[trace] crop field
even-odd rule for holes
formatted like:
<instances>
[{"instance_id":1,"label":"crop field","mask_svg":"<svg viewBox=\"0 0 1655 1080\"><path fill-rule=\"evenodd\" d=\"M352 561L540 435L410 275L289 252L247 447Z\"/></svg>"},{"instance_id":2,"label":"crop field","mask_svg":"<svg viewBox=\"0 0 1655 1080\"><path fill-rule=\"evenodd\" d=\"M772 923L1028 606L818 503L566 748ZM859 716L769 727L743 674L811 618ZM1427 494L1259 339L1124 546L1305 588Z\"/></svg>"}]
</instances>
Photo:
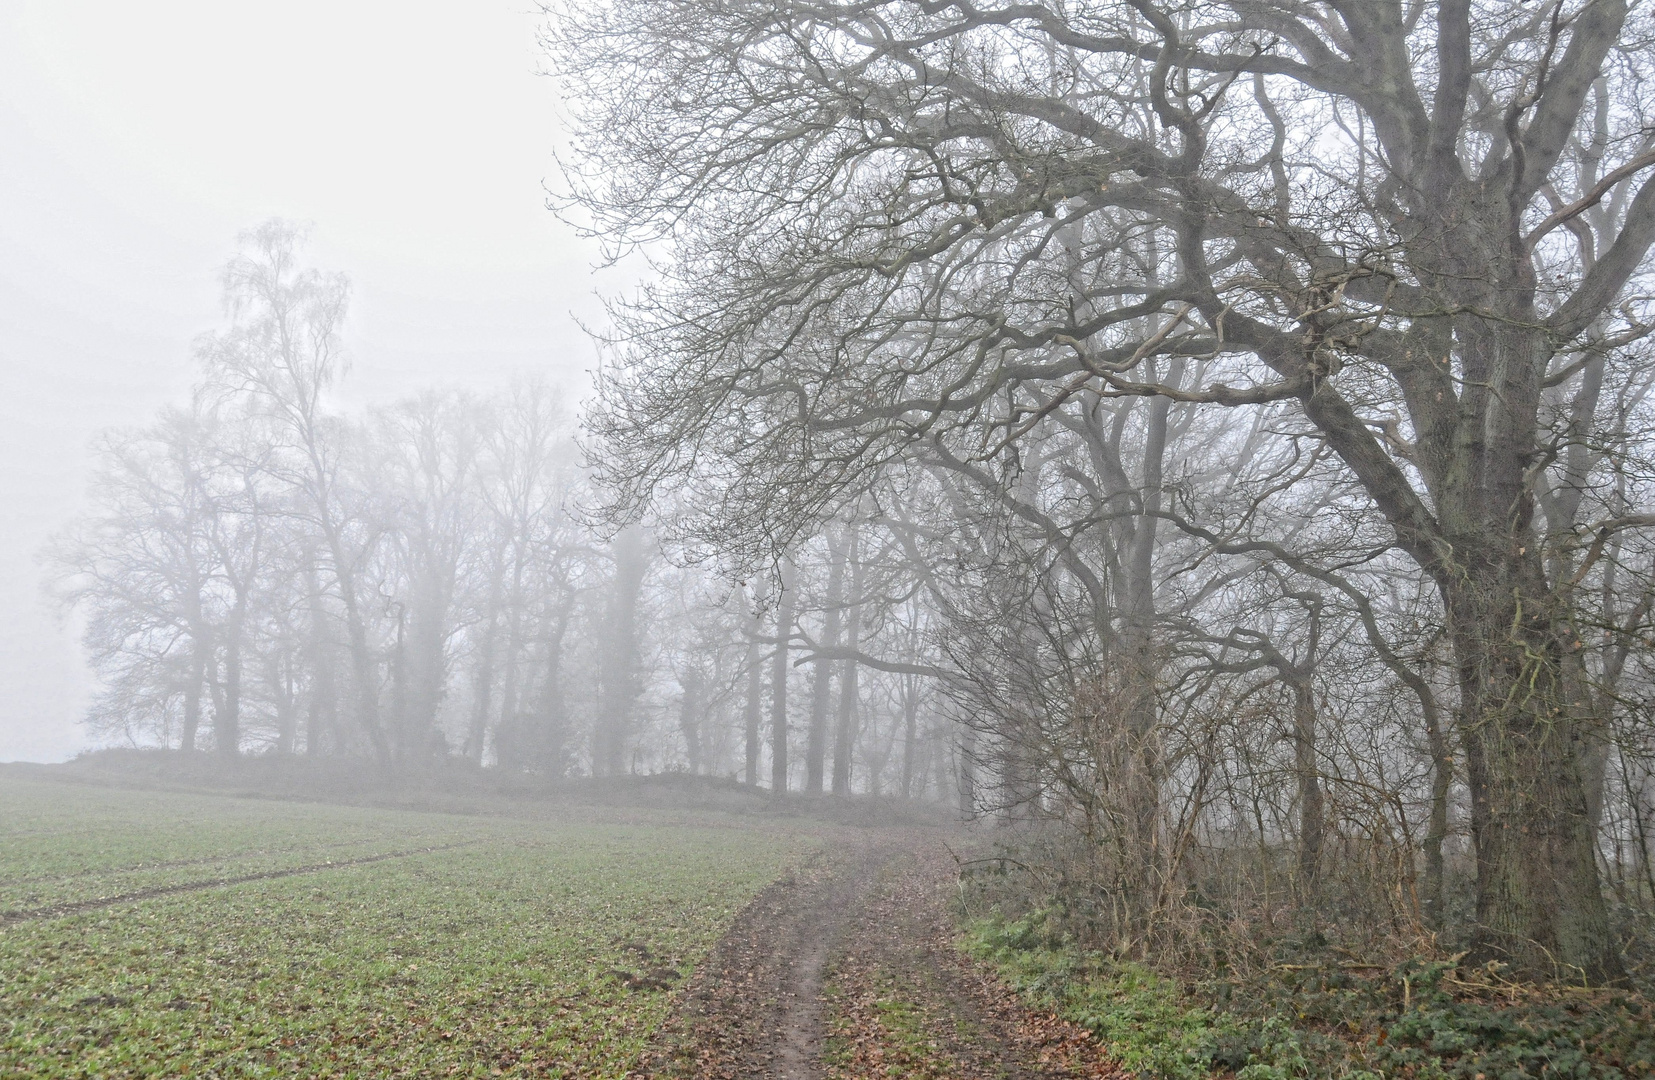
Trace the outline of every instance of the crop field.
<instances>
[{"instance_id":1,"label":"crop field","mask_svg":"<svg viewBox=\"0 0 1655 1080\"><path fill-rule=\"evenodd\" d=\"M667 1014L676 987L752 896L820 843L810 835L725 821L648 818L534 821L99 788L0 775L0 1077L222 1076L227 1077L622 1076Z\"/></svg>"}]
</instances>

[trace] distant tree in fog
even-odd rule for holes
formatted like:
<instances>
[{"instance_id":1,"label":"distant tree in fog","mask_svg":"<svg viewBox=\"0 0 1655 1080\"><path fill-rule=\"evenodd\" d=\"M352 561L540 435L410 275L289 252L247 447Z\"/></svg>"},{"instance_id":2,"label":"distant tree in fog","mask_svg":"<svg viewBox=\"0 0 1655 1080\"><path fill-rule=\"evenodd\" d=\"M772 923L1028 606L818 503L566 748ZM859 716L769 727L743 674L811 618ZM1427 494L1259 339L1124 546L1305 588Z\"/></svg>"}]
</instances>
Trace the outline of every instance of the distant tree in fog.
<instances>
[{"instance_id":1,"label":"distant tree in fog","mask_svg":"<svg viewBox=\"0 0 1655 1080\"><path fill-rule=\"evenodd\" d=\"M91 714L95 729L137 740L154 728L188 751L198 746L206 685L222 613L218 610L220 566L212 539L214 506L207 480L215 460L205 418L197 411L168 410L152 428L106 434L99 444L100 465L91 485L97 512L55 542L48 554L58 574L57 591L65 603L79 608L86 622L85 641L92 666L105 684Z\"/></svg>"},{"instance_id":2,"label":"distant tree in fog","mask_svg":"<svg viewBox=\"0 0 1655 1080\"><path fill-rule=\"evenodd\" d=\"M391 707L388 729L399 754L409 756L448 752L438 721L454 662L454 638L463 630L460 588L480 564L485 508L479 496L478 475L487 422L481 405L463 394L428 392L375 414L369 424L370 460L377 470L368 482L384 494L386 516L381 550L388 582L381 592L391 594L396 631L389 672Z\"/></svg>"},{"instance_id":3,"label":"distant tree in fog","mask_svg":"<svg viewBox=\"0 0 1655 1080\"><path fill-rule=\"evenodd\" d=\"M368 507L343 476L350 441L358 435L326 410L326 393L343 372L340 332L347 308L348 283L343 276L304 267L300 260L301 231L289 223L271 220L243 237L245 252L231 262L224 273L225 305L233 320L230 329L204 338L199 351L211 387L228 406L246 408L249 421L261 425L274 451L268 470L290 495L288 510L319 540L320 567L329 597L342 615L354 686L352 716L377 757L389 758L392 748L381 717L377 667L370 638L368 600L363 591L365 565L377 535Z\"/></svg>"},{"instance_id":4,"label":"distant tree in fog","mask_svg":"<svg viewBox=\"0 0 1655 1080\"><path fill-rule=\"evenodd\" d=\"M762 747L758 693L771 704L772 781L788 786L789 750L820 778L833 741L835 790L848 793L853 737L842 724L835 740L823 726L823 673L831 664L819 661L809 726L788 723L794 652L753 620L776 621L775 592L761 585L757 598L663 539L671 525L606 532L586 523L580 507L597 499L575 444L571 411L545 381L526 376L489 395L433 390L353 415L335 408L330 394L345 371L343 340L348 283L305 262L300 229L275 221L251 231L225 273L227 327L201 338L197 351L205 375L188 409L167 409L152 426L105 436L89 514L51 549L61 599L85 616L87 649L104 685L90 720L103 736L188 750L371 757L393 767L448 758L551 776L678 770L735 777ZM839 614L816 580L824 547L788 598L790 632ZM838 716L855 715L855 676L838 702Z\"/></svg>"}]
</instances>

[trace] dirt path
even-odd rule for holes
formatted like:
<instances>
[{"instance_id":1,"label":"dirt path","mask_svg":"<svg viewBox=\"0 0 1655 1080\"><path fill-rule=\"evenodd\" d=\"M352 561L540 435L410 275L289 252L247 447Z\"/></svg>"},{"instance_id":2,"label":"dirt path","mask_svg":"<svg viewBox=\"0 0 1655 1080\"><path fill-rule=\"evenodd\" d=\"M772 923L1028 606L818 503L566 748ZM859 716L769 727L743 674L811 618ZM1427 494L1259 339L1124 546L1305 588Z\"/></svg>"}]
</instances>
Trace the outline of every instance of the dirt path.
<instances>
[{"instance_id":1,"label":"dirt path","mask_svg":"<svg viewBox=\"0 0 1655 1080\"><path fill-rule=\"evenodd\" d=\"M931 831L876 832L869 829L764 891L745 911L694 977L643 1066L642 1075L707 1080L842 1080L873 1076L906 1076L931 1080L1045 1080L1049 1078L1121 1076L1075 1027L1024 1009L1009 991L955 948L948 905L956 871L941 834Z\"/></svg>"}]
</instances>

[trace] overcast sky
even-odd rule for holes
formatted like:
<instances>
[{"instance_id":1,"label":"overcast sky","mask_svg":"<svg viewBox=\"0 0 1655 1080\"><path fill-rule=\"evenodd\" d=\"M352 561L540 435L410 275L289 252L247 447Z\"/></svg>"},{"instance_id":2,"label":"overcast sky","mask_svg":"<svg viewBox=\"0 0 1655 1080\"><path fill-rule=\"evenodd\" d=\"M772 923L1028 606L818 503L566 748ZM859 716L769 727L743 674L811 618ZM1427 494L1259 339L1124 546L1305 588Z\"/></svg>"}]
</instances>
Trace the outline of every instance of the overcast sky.
<instances>
[{"instance_id":1,"label":"overcast sky","mask_svg":"<svg viewBox=\"0 0 1655 1080\"><path fill-rule=\"evenodd\" d=\"M92 438L105 427L144 423L162 403L179 400L194 379L191 340L220 323L217 271L233 252L236 234L273 214L313 223L313 261L351 276L355 297L347 337L353 370L341 393L351 403L388 400L429 384L492 387L519 370L543 370L575 394L585 391L593 351L571 316L595 318L593 249L545 211L542 183L554 173L557 103L553 82L537 75L536 20L528 0L201 2L106 0L0 0L0 760L60 760L87 745L79 723L92 684L73 633L44 601L36 552L81 508Z\"/></svg>"}]
</instances>

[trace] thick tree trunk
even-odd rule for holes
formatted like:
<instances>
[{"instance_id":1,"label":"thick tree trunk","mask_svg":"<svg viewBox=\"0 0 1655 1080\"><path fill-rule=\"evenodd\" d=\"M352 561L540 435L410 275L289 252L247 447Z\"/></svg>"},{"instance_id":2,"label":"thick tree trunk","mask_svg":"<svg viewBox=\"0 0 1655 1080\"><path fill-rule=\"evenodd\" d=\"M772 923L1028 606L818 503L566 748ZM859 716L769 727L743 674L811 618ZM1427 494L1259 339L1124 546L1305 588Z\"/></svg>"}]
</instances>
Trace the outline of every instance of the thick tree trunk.
<instances>
[{"instance_id":1,"label":"thick tree trunk","mask_svg":"<svg viewBox=\"0 0 1655 1080\"><path fill-rule=\"evenodd\" d=\"M284 757L293 755L297 739L297 704L293 681L293 655L285 652L270 659L268 677L272 690L277 732L275 751Z\"/></svg>"},{"instance_id":2,"label":"thick tree trunk","mask_svg":"<svg viewBox=\"0 0 1655 1080\"><path fill-rule=\"evenodd\" d=\"M855 659L848 658L841 662L840 681L840 695L835 726L835 734L831 784L832 793L841 796L849 795L851 790L854 750L859 726L859 665ZM859 646L860 628L860 610L851 608L845 639L849 648L853 650Z\"/></svg>"},{"instance_id":3,"label":"thick tree trunk","mask_svg":"<svg viewBox=\"0 0 1655 1080\"><path fill-rule=\"evenodd\" d=\"M688 767L691 775L699 775L701 771L702 743L700 728L704 682L701 672L693 669L684 674L681 679L683 690L679 721L685 744Z\"/></svg>"},{"instance_id":4,"label":"thick tree trunk","mask_svg":"<svg viewBox=\"0 0 1655 1080\"><path fill-rule=\"evenodd\" d=\"M523 582L526 561L526 539L520 534L512 540L511 579L506 591L505 610L504 645L501 656L500 703L496 737L497 756L500 764L516 769L525 768L525 748L519 702L523 663L525 589ZM599 710L593 735L593 774L601 774L605 729L603 715L605 686L604 665L609 662L607 652L599 652L600 693ZM607 645L600 643L600 649L607 649Z\"/></svg>"},{"instance_id":5,"label":"thick tree trunk","mask_svg":"<svg viewBox=\"0 0 1655 1080\"><path fill-rule=\"evenodd\" d=\"M840 698L835 727L831 783L831 793L841 796L850 794L853 756L858 724L859 686L859 666L855 659L847 658L841 663L840 680ZM846 558L851 567L850 600L845 619L844 638L847 648L854 653L860 646L861 610L858 600L862 594L864 582L864 569L858 558L858 533L854 524L848 531L846 542Z\"/></svg>"},{"instance_id":6,"label":"thick tree trunk","mask_svg":"<svg viewBox=\"0 0 1655 1080\"><path fill-rule=\"evenodd\" d=\"M807 739L805 791L820 795L823 791L825 759L831 701L831 678L834 665L832 660L818 658L814 662L811 721ZM830 545L830 563L821 643L830 648L839 645L844 564L844 553L841 545Z\"/></svg>"},{"instance_id":7,"label":"thick tree trunk","mask_svg":"<svg viewBox=\"0 0 1655 1080\"><path fill-rule=\"evenodd\" d=\"M766 599L766 591L761 584L755 591L745 629L747 643L745 660L747 677L744 738L745 758L744 782L750 787L757 786L761 744L762 694L763 690L762 647L758 639L762 628L760 613Z\"/></svg>"},{"instance_id":8,"label":"thick tree trunk","mask_svg":"<svg viewBox=\"0 0 1655 1080\"><path fill-rule=\"evenodd\" d=\"M784 562L777 614L777 643L772 662L771 737L771 788L775 795L785 794L788 787L788 743L789 731L787 707L788 643L792 633L795 619L796 593L791 565Z\"/></svg>"},{"instance_id":9,"label":"thick tree trunk","mask_svg":"<svg viewBox=\"0 0 1655 1080\"><path fill-rule=\"evenodd\" d=\"M328 629L317 565L313 556L306 560L305 569L309 606L309 628L308 657L312 673L307 698L305 732L305 754L309 757L319 757L323 750L324 732L331 734L337 711L335 666L331 638Z\"/></svg>"},{"instance_id":10,"label":"thick tree trunk","mask_svg":"<svg viewBox=\"0 0 1655 1080\"><path fill-rule=\"evenodd\" d=\"M1522 974L1602 981L1622 974L1602 892L1585 777L1589 702L1571 699L1565 669L1567 653L1578 646L1569 630L1566 588L1548 581L1534 522L1536 503L1532 469L1539 448L1541 383L1555 346L1533 327L1533 272L1525 257L1500 270L1503 247L1489 242L1481 267L1515 299L1501 319L1467 315L1454 328L1464 374L1457 425L1425 442L1443 531L1434 570L1443 598L1461 689L1461 738L1465 749L1477 867L1477 897L1473 955L1508 961ZM1465 299L1494 307L1509 299L1505 294Z\"/></svg>"},{"instance_id":11,"label":"thick tree trunk","mask_svg":"<svg viewBox=\"0 0 1655 1080\"><path fill-rule=\"evenodd\" d=\"M1170 399L1156 398L1146 409L1141 469L1133 495L1143 509L1139 515L1122 518L1117 527L1125 573L1116 584L1121 612L1118 630L1111 641L1107 616L1100 618L1099 634L1110 651L1108 666L1118 675L1113 688L1122 745L1120 754L1108 753L1103 760L1115 759L1122 774L1115 779L1122 803L1113 809L1129 834L1116 840L1121 854L1121 886L1135 915L1145 916L1161 895L1164 872L1159 830L1162 774L1159 686L1162 660L1156 639L1157 613L1155 558L1169 437ZM1127 472L1122 466L1121 427L1111 427L1107 443L1123 495L1127 489ZM1171 358L1165 376L1169 385L1181 384L1187 371L1183 359ZM1150 236L1151 259L1158 247Z\"/></svg>"},{"instance_id":12,"label":"thick tree trunk","mask_svg":"<svg viewBox=\"0 0 1655 1080\"><path fill-rule=\"evenodd\" d=\"M1316 739L1317 718L1313 690L1307 674L1292 681L1293 707L1293 739L1299 813L1298 860L1299 890L1305 903L1314 904L1319 899L1322 849L1325 835L1324 801L1319 779Z\"/></svg>"},{"instance_id":13,"label":"thick tree trunk","mask_svg":"<svg viewBox=\"0 0 1655 1080\"><path fill-rule=\"evenodd\" d=\"M912 798L915 773L917 746L917 721L919 701L917 678L904 675L903 698L904 725L903 730L902 795L904 799Z\"/></svg>"},{"instance_id":14,"label":"thick tree trunk","mask_svg":"<svg viewBox=\"0 0 1655 1080\"><path fill-rule=\"evenodd\" d=\"M494 653L497 631L494 612L490 610L479 643L473 683L472 709L464 753L475 764L481 765L484 757L491 708L495 661Z\"/></svg>"},{"instance_id":15,"label":"thick tree trunk","mask_svg":"<svg viewBox=\"0 0 1655 1080\"><path fill-rule=\"evenodd\" d=\"M405 758L408 754L406 719L408 711L408 673L406 635L406 616L401 604L397 602L396 607L394 641L387 660L390 706L388 722L389 736L392 742L393 754L399 758Z\"/></svg>"},{"instance_id":16,"label":"thick tree trunk","mask_svg":"<svg viewBox=\"0 0 1655 1080\"><path fill-rule=\"evenodd\" d=\"M313 675L306 710L304 753L308 757L318 757L323 754L325 741L337 742L335 727L337 719L337 705L333 666L330 658L317 667Z\"/></svg>"},{"instance_id":17,"label":"thick tree trunk","mask_svg":"<svg viewBox=\"0 0 1655 1080\"><path fill-rule=\"evenodd\" d=\"M575 593L570 590L565 593L563 601L547 634L546 652L537 704L534 710L534 732L532 762L538 770L562 777L568 770L568 722L563 697L562 662L564 658L563 644L573 612Z\"/></svg>"},{"instance_id":18,"label":"thick tree trunk","mask_svg":"<svg viewBox=\"0 0 1655 1080\"><path fill-rule=\"evenodd\" d=\"M342 602L346 617L347 644L356 685L358 722L368 739L375 756L381 761L390 761L391 749L380 720L378 662L369 643L366 625L359 609L352 576L342 571L339 576Z\"/></svg>"},{"instance_id":19,"label":"thick tree trunk","mask_svg":"<svg viewBox=\"0 0 1655 1080\"><path fill-rule=\"evenodd\" d=\"M633 526L618 533L613 543L615 565L608 610L602 669L603 685L594 773L617 776L627 771L627 754L630 744L634 711L639 691L639 640L638 611L647 565L646 543L641 528Z\"/></svg>"},{"instance_id":20,"label":"thick tree trunk","mask_svg":"<svg viewBox=\"0 0 1655 1080\"><path fill-rule=\"evenodd\" d=\"M206 647L197 637L191 640L191 652L188 665L188 672L183 690L183 713L180 748L184 753L193 753L197 748L201 714L201 694L206 675Z\"/></svg>"},{"instance_id":21,"label":"thick tree trunk","mask_svg":"<svg viewBox=\"0 0 1655 1080\"><path fill-rule=\"evenodd\" d=\"M225 635L224 648L224 673L222 699L215 711L213 730L215 752L224 758L235 758L239 751L243 664L240 645L241 631L240 618L232 620Z\"/></svg>"},{"instance_id":22,"label":"thick tree trunk","mask_svg":"<svg viewBox=\"0 0 1655 1080\"><path fill-rule=\"evenodd\" d=\"M504 548L496 545L491 554L489 585L474 670L472 705L467 737L463 752L474 764L481 765L484 758L493 701L497 646L504 585Z\"/></svg>"},{"instance_id":23,"label":"thick tree trunk","mask_svg":"<svg viewBox=\"0 0 1655 1080\"><path fill-rule=\"evenodd\" d=\"M1008 825L1031 822L1038 818L1042 803L1042 793L1038 766L1043 754L1036 740L1027 732L1036 725L1027 717L1002 724L999 795L1001 822Z\"/></svg>"},{"instance_id":24,"label":"thick tree trunk","mask_svg":"<svg viewBox=\"0 0 1655 1080\"><path fill-rule=\"evenodd\" d=\"M1590 704L1571 699L1564 670L1566 653L1578 645L1569 631L1568 586L1548 581L1535 522L1538 470L1548 463L1541 387L1558 348L1534 303L1537 280L1531 252L1511 239L1521 234L1510 204L1472 183L1435 192L1409 256L1446 307L1462 309L1434 340L1445 358L1393 367L1402 382L1416 436L1410 455L1429 487L1428 504L1367 436L1352 436L1359 423L1350 404L1321 384L1304 399L1306 415L1323 430L1396 528L1399 541L1432 576L1442 596L1460 687L1459 734L1466 760L1478 886L1472 956L1509 962L1520 975L1601 981L1622 976L1600 883L1586 780ZM1459 205L1456 215L1440 217L1443 205Z\"/></svg>"},{"instance_id":25,"label":"thick tree trunk","mask_svg":"<svg viewBox=\"0 0 1655 1080\"><path fill-rule=\"evenodd\" d=\"M1561 638L1535 552L1490 552L1486 546L1464 565L1468 572L1449 592L1448 618L1459 664L1464 720L1462 728L1472 800L1472 828L1477 864L1475 955L1504 960L1526 973L1599 981L1621 977L1622 968L1612 941L1596 863L1597 854L1583 771L1586 746L1576 704L1566 698L1562 653L1573 644Z\"/></svg>"},{"instance_id":26,"label":"thick tree trunk","mask_svg":"<svg viewBox=\"0 0 1655 1080\"><path fill-rule=\"evenodd\" d=\"M447 658L445 654L446 625L449 603L441 572L426 570L416 579L409 619L409 633L405 656L407 689L406 713L403 719L405 744L411 756L435 756L447 753L447 744L437 726L437 718L447 682Z\"/></svg>"},{"instance_id":27,"label":"thick tree trunk","mask_svg":"<svg viewBox=\"0 0 1655 1080\"><path fill-rule=\"evenodd\" d=\"M1427 831L1423 844L1425 866L1423 907L1426 925L1433 930L1442 930L1444 923L1446 899L1443 848L1449 825L1449 795L1454 765L1447 735L1443 730L1434 698L1422 698L1428 751L1432 759L1430 808Z\"/></svg>"},{"instance_id":28,"label":"thick tree trunk","mask_svg":"<svg viewBox=\"0 0 1655 1080\"><path fill-rule=\"evenodd\" d=\"M1159 893L1162 858L1159 841L1161 778L1161 740L1157 687L1159 663L1151 626L1154 618L1151 573L1146 561L1140 571L1144 579L1129 591L1135 611L1118 637L1115 652L1120 679L1121 734L1126 742L1119 760L1125 775L1117 779L1123 802L1118 811L1130 832L1122 846L1129 867L1122 867L1131 877L1122 883L1135 895L1139 911L1146 912Z\"/></svg>"},{"instance_id":29,"label":"thick tree trunk","mask_svg":"<svg viewBox=\"0 0 1655 1080\"><path fill-rule=\"evenodd\" d=\"M1158 838L1161 786L1161 740L1157 687L1162 667L1154 632L1157 621L1155 559L1159 521L1154 515L1162 505L1171 400L1159 397L1150 403L1143 458L1140 490L1144 514L1135 520L1129 556L1130 570L1127 581L1128 617L1120 643L1128 687L1126 727L1129 740L1130 812L1135 831L1134 843L1152 877L1161 868ZM1182 358L1171 359L1166 379L1174 386L1183 382L1185 367Z\"/></svg>"}]
</instances>

